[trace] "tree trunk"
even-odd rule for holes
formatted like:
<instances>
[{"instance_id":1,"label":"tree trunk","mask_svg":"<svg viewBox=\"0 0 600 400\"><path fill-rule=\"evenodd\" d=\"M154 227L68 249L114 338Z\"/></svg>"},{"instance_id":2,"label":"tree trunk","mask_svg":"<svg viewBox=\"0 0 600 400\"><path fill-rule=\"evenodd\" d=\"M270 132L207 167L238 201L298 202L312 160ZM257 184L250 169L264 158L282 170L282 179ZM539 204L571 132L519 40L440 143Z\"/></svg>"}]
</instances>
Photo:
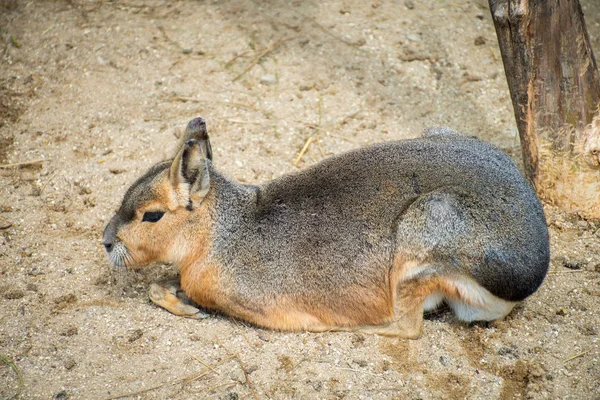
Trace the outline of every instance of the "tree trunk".
<instances>
[{"instance_id":1,"label":"tree trunk","mask_svg":"<svg viewBox=\"0 0 600 400\"><path fill-rule=\"evenodd\" d=\"M600 103L600 81L596 64L589 41L579 0L489 0L503 61L521 141L526 175L543 200L586 218L600 218L600 115L598 107Z\"/></svg>"}]
</instances>

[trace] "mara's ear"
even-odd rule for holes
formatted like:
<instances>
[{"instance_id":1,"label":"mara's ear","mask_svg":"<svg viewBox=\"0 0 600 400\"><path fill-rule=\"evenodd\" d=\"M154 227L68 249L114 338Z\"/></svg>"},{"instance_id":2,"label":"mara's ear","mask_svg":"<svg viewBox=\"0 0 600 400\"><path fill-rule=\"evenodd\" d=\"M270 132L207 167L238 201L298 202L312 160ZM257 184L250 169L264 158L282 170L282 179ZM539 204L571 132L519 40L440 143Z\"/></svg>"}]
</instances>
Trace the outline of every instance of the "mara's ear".
<instances>
[{"instance_id":1,"label":"mara's ear","mask_svg":"<svg viewBox=\"0 0 600 400\"><path fill-rule=\"evenodd\" d=\"M186 141L171 165L169 179L176 193L179 204L185 206L190 210L199 205L202 201L208 192L210 187L210 178L208 168L210 150L210 146L207 141L199 141L195 139L190 139Z\"/></svg>"},{"instance_id":2,"label":"mara's ear","mask_svg":"<svg viewBox=\"0 0 600 400\"><path fill-rule=\"evenodd\" d=\"M186 142L192 139L196 140L202 144L206 149L206 158L212 161L212 151L209 139L207 132L205 120L201 116L190 121L187 126L182 136L178 146L177 151L180 152Z\"/></svg>"}]
</instances>

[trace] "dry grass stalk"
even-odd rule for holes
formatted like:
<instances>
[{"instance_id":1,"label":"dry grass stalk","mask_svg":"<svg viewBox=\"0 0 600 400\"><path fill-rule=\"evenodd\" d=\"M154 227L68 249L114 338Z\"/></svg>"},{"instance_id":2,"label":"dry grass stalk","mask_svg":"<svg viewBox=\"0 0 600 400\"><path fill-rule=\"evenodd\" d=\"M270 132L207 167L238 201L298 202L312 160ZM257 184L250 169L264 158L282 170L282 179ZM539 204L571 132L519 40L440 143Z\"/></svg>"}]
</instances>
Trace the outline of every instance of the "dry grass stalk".
<instances>
[{"instance_id":1,"label":"dry grass stalk","mask_svg":"<svg viewBox=\"0 0 600 400\"><path fill-rule=\"evenodd\" d=\"M242 72L237 75L232 81L233 82L237 81L239 79L246 73L251 69L265 56L275 49L282 43L291 39L279 39L274 43L262 52L247 65Z\"/></svg>"},{"instance_id":2,"label":"dry grass stalk","mask_svg":"<svg viewBox=\"0 0 600 400\"><path fill-rule=\"evenodd\" d=\"M312 136L308 138L300 152L293 164L294 166L298 166L298 164L301 160L304 155L308 149L309 145L316 139L314 138L316 137Z\"/></svg>"},{"instance_id":3,"label":"dry grass stalk","mask_svg":"<svg viewBox=\"0 0 600 400\"><path fill-rule=\"evenodd\" d=\"M566 363L570 361L580 357L586 354L592 350L591 348L587 350L580 353L574 355L564 360L563 363Z\"/></svg>"},{"instance_id":4,"label":"dry grass stalk","mask_svg":"<svg viewBox=\"0 0 600 400\"><path fill-rule=\"evenodd\" d=\"M317 132L315 135L308 138L296 159L293 164L293 165L297 167L302 158L307 151L311 143L317 142L320 151L322 156L325 156L323 151L318 141L320 136L322 121L323 112L322 103L322 97L319 92L318 101L318 120L317 124L315 128Z\"/></svg>"},{"instance_id":5,"label":"dry grass stalk","mask_svg":"<svg viewBox=\"0 0 600 400\"><path fill-rule=\"evenodd\" d=\"M142 394L162 388L166 386L179 384L181 383L186 384L192 382L201 378L205 376L211 371L205 370L174 381L169 383L169 382L158 385L148 388L133 392L118 395L107 398L104 400L114 400L123 398L136 396ZM211 370L220 365L237 357L238 356L230 356L216 363L211 366L206 366Z\"/></svg>"},{"instance_id":6,"label":"dry grass stalk","mask_svg":"<svg viewBox=\"0 0 600 400\"><path fill-rule=\"evenodd\" d=\"M8 398L8 400L16 399L21 393L23 388L23 378L20 370L12 361L5 357L1 355L0 356L0 362L6 365L10 368L16 373L17 377L17 382L18 386L17 391L14 395Z\"/></svg>"},{"instance_id":7,"label":"dry grass stalk","mask_svg":"<svg viewBox=\"0 0 600 400\"><path fill-rule=\"evenodd\" d=\"M239 356L236 356L237 360L241 368L245 378L247 384L252 393L255 400L259 400L259 398L250 380L247 372L242 361L241 360Z\"/></svg>"},{"instance_id":8,"label":"dry grass stalk","mask_svg":"<svg viewBox=\"0 0 600 400\"><path fill-rule=\"evenodd\" d=\"M4 169L7 168L18 168L20 167L34 165L42 163L49 160L45 159L35 159L37 160L32 160L23 162L8 164L6 164L0 165L0 168Z\"/></svg>"},{"instance_id":9,"label":"dry grass stalk","mask_svg":"<svg viewBox=\"0 0 600 400\"><path fill-rule=\"evenodd\" d=\"M197 361L205 366L218 375L220 375L220 372L213 368L208 364L202 360L198 357L192 354L192 357Z\"/></svg>"}]
</instances>

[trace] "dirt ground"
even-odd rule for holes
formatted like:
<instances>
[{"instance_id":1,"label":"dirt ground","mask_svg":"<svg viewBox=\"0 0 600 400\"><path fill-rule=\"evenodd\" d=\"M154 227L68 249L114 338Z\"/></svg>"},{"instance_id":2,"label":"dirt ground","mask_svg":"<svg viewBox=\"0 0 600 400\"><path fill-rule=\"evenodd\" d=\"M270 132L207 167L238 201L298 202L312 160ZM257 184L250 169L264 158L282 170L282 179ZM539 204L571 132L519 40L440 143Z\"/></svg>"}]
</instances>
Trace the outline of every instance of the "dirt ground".
<instances>
[{"instance_id":1,"label":"dirt ground","mask_svg":"<svg viewBox=\"0 0 600 400\"><path fill-rule=\"evenodd\" d=\"M341 333L283 333L257 329L219 315L200 321L177 318L147 301L146 289L153 280L177 273L169 266L152 266L140 273L120 273L111 269L100 243L102 231L132 181L154 163L170 156L182 127L195 116L205 117L211 134L216 166L240 182L256 183L303 168L333 154L375 142L413 137L429 126L449 126L495 143L518 161L520 157L516 128L490 13L485 0L251 1L83 1L1 1L0 6L0 165L34 161L29 166L0 168L0 356L0 398L10 398L20 392L20 398L89 399L130 398L155 399L219 398L428 399L497 399L530 398L600 399L600 222L569 217L546 205L552 244L551 270L540 290L501 322L468 326L456 322L446 309L427 316L422 337L414 341ZM593 48L600 54L600 2L582 0ZM296 167L294 162L308 138L314 140Z\"/></svg>"}]
</instances>

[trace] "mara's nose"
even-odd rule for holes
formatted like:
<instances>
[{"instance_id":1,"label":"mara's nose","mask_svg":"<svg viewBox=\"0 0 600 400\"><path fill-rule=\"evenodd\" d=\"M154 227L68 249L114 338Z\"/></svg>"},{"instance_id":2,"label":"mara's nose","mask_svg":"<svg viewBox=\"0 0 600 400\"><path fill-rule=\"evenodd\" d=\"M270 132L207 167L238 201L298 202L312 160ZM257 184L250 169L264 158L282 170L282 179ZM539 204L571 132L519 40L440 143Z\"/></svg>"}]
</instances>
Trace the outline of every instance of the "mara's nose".
<instances>
[{"instance_id":1,"label":"mara's nose","mask_svg":"<svg viewBox=\"0 0 600 400\"><path fill-rule=\"evenodd\" d=\"M111 242L106 241L102 241L102 243L104 246L106 251L110 253L112 251L113 247L113 243Z\"/></svg>"},{"instance_id":2,"label":"mara's nose","mask_svg":"<svg viewBox=\"0 0 600 400\"><path fill-rule=\"evenodd\" d=\"M102 240L101 241L104 246L106 251L109 253L113 250L119 218L116 214L107 225L103 234Z\"/></svg>"}]
</instances>

